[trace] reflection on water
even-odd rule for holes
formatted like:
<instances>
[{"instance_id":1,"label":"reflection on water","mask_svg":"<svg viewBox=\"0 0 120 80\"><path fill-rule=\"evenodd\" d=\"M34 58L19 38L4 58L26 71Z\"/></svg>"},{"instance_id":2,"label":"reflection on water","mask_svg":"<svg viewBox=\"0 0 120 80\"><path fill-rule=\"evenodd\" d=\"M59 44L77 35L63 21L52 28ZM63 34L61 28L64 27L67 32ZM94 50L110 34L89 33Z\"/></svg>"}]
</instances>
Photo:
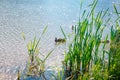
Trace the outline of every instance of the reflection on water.
<instances>
[{"instance_id":1,"label":"reflection on water","mask_svg":"<svg viewBox=\"0 0 120 80\"><path fill-rule=\"evenodd\" d=\"M40 46L40 50L43 54L47 54L50 50L56 47L55 43L54 42L55 37L63 37L63 36L60 30L60 26L62 26L66 33L72 32L71 31L71 26L74 24L76 24L79 18L80 9L79 11L80 0L35 0L0 0L0 56L0 73L9 73L14 74L17 72L12 69L18 69L18 68L22 69L26 62L28 56L27 53L26 45L28 41L32 40L34 37L35 36L39 37L43 29L46 25L48 25L48 29L46 33L43 37ZM63 54L65 47L65 45L60 45L60 46L56 48L53 54L52 54L47 62L47 66L51 65L55 65L56 66L61 64L60 62L63 58ZM114 9L112 7L113 3L117 3L120 2L120 0L99 0L99 3L97 7L96 11L103 9L101 8L105 9L110 8L110 12L111 11ZM26 41L22 41L24 40L21 37L21 33L24 32L26 36ZM91 2L91 0L87 0L87 2L85 2L83 6L84 6Z\"/></svg>"}]
</instances>

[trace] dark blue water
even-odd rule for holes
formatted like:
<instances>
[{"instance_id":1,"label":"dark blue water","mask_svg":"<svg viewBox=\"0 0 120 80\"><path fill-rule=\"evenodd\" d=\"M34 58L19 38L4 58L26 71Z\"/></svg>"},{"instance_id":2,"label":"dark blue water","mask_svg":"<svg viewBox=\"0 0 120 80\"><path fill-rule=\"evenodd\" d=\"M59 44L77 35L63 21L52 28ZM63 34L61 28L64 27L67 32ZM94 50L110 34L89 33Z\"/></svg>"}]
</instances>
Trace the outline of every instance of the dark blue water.
<instances>
[{"instance_id":1,"label":"dark blue water","mask_svg":"<svg viewBox=\"0 0 120 80\"><path fill-rule=\"evenodd\" d=\"M63 37L63 36L60 30L60 25L64 29L65 33L70 33L71 31L71 26L77 24L79 17L80 12L81 14L80 7L80 0L0 0L0 56L0 73L11 73L15 74L17 72L12 69L16 68L14 67L19 68L19 66L24 66L28 56L27 54L27 50L26 46L28 41L32 40L36 35L39 39L39 37L43 30L46 25L48 26L47 32L45 34L42 39L42 41L40 45L40 50L43 54L47 54L50 50L56 47L54 40L55 37ZM54 54L51 55L48 62L46 64L49 66L53 65L56 66L61 64L60 62L63 58L63 53L66 47L64 43L63 45L61 45L55 49ZM108 8L109 8L110 13L112 14L113 10L113 4L115 4L120 5L120 0L97 0L99 1L97 6L96 11L97 12L103 9L104 10ZM83 3L83 8L86 9L87 7L85 6L89 4L93 1L91 0L86 0L84 4ZM26 41L22 40L21 33L24 32L26 36ZM109 30L105 31L108 32L109 32Z\"/></svg>"}]
</instances>

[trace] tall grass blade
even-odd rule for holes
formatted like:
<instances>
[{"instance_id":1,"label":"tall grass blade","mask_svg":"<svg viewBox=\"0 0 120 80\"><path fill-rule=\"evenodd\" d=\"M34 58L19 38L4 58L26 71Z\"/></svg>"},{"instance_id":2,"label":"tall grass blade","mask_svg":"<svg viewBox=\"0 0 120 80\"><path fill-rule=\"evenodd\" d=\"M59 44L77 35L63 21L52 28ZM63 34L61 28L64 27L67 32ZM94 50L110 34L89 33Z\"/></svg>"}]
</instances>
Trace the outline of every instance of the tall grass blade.
<instances>
[{"instance_id":1,"label":"tall grass blade","mask_svg":"<svg viewBox=\"0 0 120 80\"><path fill-rule=\"evenodd\" d=\"M98 2L98 0L94 0L93 4L92 5L92 9L89 16L90 17L93 13Z\"/></svg>"},{"instance_id":2,"label":"tall grass blade","mask_svg":"<svg viewBox=\"0 0 120 80\"><path fill-rule=\"evenodd\" d=\"M115 12L119 18L119 14L120 14L117 9L115 4L114 3L114 8Z\"/></svg>"},{"instance_id":3,"label":"tall grass blade","mask_svg":"<svg viewBox=\"0 0 120 80\"><path fill-rule=\"evenodd\" d=\"M108 12L109 8L104 12L104 13L102 17L102 19L105 17Z\"/></svg>"},{"instance_id":4,"label":"tall grass blade","mask_svg":"<svg viewBox=\"0 0 120 80\"><path fill-rule=\"evenodd\" d=\"M47 61L46 60L51 54L54 50L54 49L50 51L44 59L43 62Z\"/></svg>"},{"instance_id":5,"label":"tall grass blade","mask_svg":"<svg viewBox=\"0 0 120 80\"><path fill-rule=\"evenodd\" d=\"M23 39L25 40L25 33L23 31L21 34Z\"/></svg>"},{"instance_id":6,"label":"tall grass blade","mask_svg":"<svg viewBox=\"0 0 120 80\"><path fill-rule=\"evenodd\" d=\"M60 26L61 31L64 36L65 39L67 39L67 38L64 31L62 30L64 29Z\"/></svg>"},{"instance_id":7,"label":"tall grass blade","mask_svg":"<svg viewBox=\"0 0 120 80\"><path fill-rule=\"evenodd\" d=\"M46 26L43 31L42 34L43 35L46 31L48 26Z\"/></svg>"}]
</instances>

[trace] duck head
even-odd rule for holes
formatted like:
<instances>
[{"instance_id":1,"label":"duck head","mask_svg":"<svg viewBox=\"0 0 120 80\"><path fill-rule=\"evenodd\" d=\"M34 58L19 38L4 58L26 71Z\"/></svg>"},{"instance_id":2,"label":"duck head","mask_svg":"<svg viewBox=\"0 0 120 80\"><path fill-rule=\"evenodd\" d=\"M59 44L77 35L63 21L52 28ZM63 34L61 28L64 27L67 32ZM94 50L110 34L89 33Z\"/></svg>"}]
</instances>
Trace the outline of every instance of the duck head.
<instances>
[{"instance_id":1,"label":"duck head","mask_svg":"<svg viewBox=\"0 0 120 80\"><path fill-rule=\"evenodd\" d=\"M57 38L55 36L55 42L57 42Z\"/></svg>"}]
</instances>

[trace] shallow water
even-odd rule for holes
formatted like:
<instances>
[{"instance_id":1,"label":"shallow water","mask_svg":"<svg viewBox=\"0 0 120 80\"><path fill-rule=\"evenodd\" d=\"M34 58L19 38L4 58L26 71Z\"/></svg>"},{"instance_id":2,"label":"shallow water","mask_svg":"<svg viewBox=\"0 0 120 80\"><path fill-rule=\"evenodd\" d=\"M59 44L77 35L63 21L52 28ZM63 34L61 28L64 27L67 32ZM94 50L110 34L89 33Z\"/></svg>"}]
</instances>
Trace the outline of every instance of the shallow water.
<instances>
[{"instance_id":1,"label":"shallow water","mask_svg":"<svg viewBox=\"0 0 120 80\"><path fill-rule=\"evenodd\" d=\"M60 30L60 27L61 25L66 33L71 33L71 26L77 23L79 18L80 8L79 10L80 2L79 0L33 0L0 0L0 56L0 74L8 74L15 75L18 69L22 69L23 70L26 64L27 56L28 58L26 45L28 41L32 40L36 35L39 39L39 37L42 32L42 31L47 24L48 26L48 27L47 31L43 37L40 46L40 51L44 54L46 54L51 50L56 47L55 43L54 41L55 37L63 37L63 36ZM61 65L61 61L63 58L63 53L67 45L63 44L61 45L55 49L54 53L51 55L46 64L48 66L59 66ZM108 7L112 13L113 10L113 3L115 3L119 4L120 2L120 0L99 0L99 2L96 11L98 11L102 9L107 9ZM24 32L26 36L26 41L23 40L21 34L23 32ZM91 1L92 0L87 0L84 4L83 6L88 5ZM107 29L106 32L107 34L109 31L109 29Z\"/></svg>"}]
</instances>

